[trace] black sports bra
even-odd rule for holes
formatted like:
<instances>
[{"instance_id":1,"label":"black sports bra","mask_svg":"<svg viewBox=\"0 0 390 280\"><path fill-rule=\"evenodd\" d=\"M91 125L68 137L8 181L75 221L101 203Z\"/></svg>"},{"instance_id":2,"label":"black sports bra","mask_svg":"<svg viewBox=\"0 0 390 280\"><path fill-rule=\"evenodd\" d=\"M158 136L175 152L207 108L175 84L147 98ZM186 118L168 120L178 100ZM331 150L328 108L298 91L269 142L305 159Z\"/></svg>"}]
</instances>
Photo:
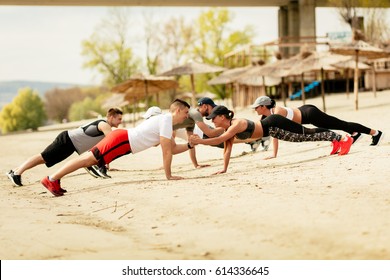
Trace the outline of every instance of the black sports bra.
<instances>
[{"instance_id":1,"label":"black sports bra","mask_svg":"<svg viewBox=\"0 0 390 280\"><path fill-rule=\"evenodd\" d=\"M239 139L243 140L247 139L251 137L253 133L255 128L255 124L254 122L250 120L246 120L247 122L247 126L246 130L236 134L236 137Z\"/></svg>"}]
</instances>

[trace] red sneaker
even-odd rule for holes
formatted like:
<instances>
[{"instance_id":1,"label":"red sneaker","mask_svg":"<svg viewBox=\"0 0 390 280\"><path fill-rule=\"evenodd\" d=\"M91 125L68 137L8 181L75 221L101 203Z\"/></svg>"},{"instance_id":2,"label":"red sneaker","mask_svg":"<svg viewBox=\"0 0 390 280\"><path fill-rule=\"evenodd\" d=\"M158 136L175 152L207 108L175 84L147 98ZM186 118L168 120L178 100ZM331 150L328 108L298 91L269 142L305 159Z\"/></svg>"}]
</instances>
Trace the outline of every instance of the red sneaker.
<instances>
[{"instance_id":1,"label":"red sneaker","mask_svg":"<svg viewBox=\"0 0 390 280\"><path fill-rule=\"evenodd\" d=\"M48 177L46 177L41 180L41 184L46 188L55 196L62 196L63 194L62 190L61 192L60 182L59 180L53 181L55 182L50 181Z\"/></svg>"},{"instance_id":2,"label":"red sneaker","mask_svg":"<svg viewBox=\"0 0 390 280\"><path fill-rule=\"evenodd\" d=\"M330 154L331 155L336 154L339 150L341 147L341 145L339 141L335 140L333 140L332 143L333 148Z\"/></svg>"},{"instance_id":3,"label":"red sneaker","mask_svg":"<svg viewBox=\"0 0 390 280\"><path fill-rule=\"evenodd\" d=\"M353 138L348 135L346 135L344 140L340 141L341 147L339 154L340 155L347 155L350 150L351 146L353 143Z\"/></svg>"}]
</instances>

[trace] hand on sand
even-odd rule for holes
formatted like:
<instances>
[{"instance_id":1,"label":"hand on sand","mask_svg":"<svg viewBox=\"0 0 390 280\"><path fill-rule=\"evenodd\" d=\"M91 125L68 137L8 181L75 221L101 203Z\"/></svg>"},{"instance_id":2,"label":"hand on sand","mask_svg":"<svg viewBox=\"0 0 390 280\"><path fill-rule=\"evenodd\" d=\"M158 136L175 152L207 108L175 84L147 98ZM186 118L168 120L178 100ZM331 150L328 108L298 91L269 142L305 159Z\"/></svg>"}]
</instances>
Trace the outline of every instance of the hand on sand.
<instances>
[{"instance_id":1,"label":"hand on sand","mask_svg":"<svg viewBox=\"0 0 390 280\"><path fill-rule=\"evenodd\" d=\"M180 180L184 179L184 177L178 176L171 176L167 179L170 180Z\"/></svg>"},{"instance_id":2,"label":"hand on sand","mask_svg":"<svg viewBox=\"0 0 390 280\"><path fill-rule=\"evenodd\" d=\"M264 160L267 160L272 159L277 157L275 156L267 156L269 157L265 157Z\"/></svg>"},{"instance_id":3,"label":"hand on sand","mask_svg":"<svg viewBox=\"0 0 390 280\"><path fill-rule=\"evenodd\" d=\"M212 174L213 175L221 174L226 173L226 170L222 170L217 172Z\"/></svg>"},{"instance_id":4,"label":"hand on sand","mask_svg":"<svg viewBox=\"0 0 390 280\"><path fill-rule=\"evenodd\" d=\"M204 164L202 165L198 165L194 168L198 169L212 166L208 164Z\"/></svg>"}]
</instances>

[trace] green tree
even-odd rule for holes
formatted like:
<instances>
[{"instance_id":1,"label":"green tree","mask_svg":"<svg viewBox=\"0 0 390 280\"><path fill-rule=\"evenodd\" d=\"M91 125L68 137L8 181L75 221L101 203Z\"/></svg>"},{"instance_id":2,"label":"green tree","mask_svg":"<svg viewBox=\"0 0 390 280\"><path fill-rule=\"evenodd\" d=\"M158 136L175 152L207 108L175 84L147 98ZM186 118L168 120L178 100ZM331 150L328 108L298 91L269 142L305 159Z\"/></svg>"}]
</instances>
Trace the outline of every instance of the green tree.
<instances>
[{"instance_id":1,"label":"green tree","mask_svg":"<svg viewBox=\"0 0 390 280\"><path fill-rule=\"evenodd\" d=\"M76 121L85 119L94 118L98 116L105 116L106 113L104 109L102 108L101 103L104 98L106 98L106 96L101 96L101 97L94 99L90 97L85 98L83 101L77 102L73 104L72 105L69 110L69 117L70 121Z\"/></svg>"},{"instance_id":2,"label":"green tree","mask_svg":"<svg viewBox=\"0 0 390 280\"><path fill-rule=\"evenodd\" d=\"M191 51L192 56L194 60L210 64L222 66L224 65L224 55L236 49L247 45L251 43L253 35L253 28L248 26L240 30L235 30L230 28L231 23L234 15L226 8L213 8L200 14L195 26L197 40L195 42ZM197 79L196 87L197 92L208 90L215 93L222 99L228 98L228 93L225 89L225 86L208 86L207 81L211 79L216 74L205 74L203 75L197 75L196 79Z\"/></svg>"},{"instance_id":3,"label":"green tree","mask_svg":"<svg viewBox=\"0 0 390 280\"><path fill-rule=\"evenodd\" d=\"M36 130L39 126L43 125L43 124L46 119L46 115L44 109L44 104L36 91L34 91L30 88L26 87L19 90L17 95L10 104L4 106L0 114L0 126L3 133L21 130L30 129Z\"/></svg>"},{"instance_id":4,"label":"green tree","mask_svg":"<svg viewBox=\"0 0 390 280\"><path fill-rule=\"evenodd\" d=\"M129 41L130 17L127 9L113 8L110 10L108 18L99 25L89 39L82 42L82 54L87 58L84 67L87 68L96 69L102 76L106 85L111 86L118 84L128 79L133 74L139 71L140 60L134 56L132 49Z\"/></svg>"}]
</instances>

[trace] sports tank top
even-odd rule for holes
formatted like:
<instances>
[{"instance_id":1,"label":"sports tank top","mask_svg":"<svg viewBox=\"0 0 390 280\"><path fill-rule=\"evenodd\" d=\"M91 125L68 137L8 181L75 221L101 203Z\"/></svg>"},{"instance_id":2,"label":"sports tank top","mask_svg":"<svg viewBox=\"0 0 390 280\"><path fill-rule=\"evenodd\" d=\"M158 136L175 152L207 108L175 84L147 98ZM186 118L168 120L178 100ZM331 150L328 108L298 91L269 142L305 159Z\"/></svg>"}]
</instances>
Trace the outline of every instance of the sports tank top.
<instances>
[{"instance_id":1,"label":"sports tank top","mask_svg":"<svg viewBox=\"0 0 390 280\"><path fill-rule=\"evenodd\" d=\"M294 116L294 112L292 108L286 107L281 107L284 108L287 112L286 118L290 120L292 120ZM270 111L272 115L273 114L274 114L272 107Z\"/></svg>"},{"instance_id":2,"label":"sports tank top","mask_svg":"<svg viewBox=\"0 0 390 280\"><path fill-rule=\"evenodd\" d=\"M96 120L80 127L76 129L71 130L67 131L70 138L78 153L79 154L83 153L83 152L87 151L94 146L104 138L104 133L98 129L99 122L107 122L101 119L100 120Z\"/></svg>"},{"instance_id":3,"label":"sports tank top","mask_svg":"<svg viewBox=\"0 0 390 280\"><path fill-rule=\"evenodd\" d=\"M255 128L255 124L254 122L250 120L246 120L247 122L247 128L243 131L239 133L236 134L236 137L239 139L243 140L247 139L251 137L253 133Z\"/></svg>"}]
</instances>

